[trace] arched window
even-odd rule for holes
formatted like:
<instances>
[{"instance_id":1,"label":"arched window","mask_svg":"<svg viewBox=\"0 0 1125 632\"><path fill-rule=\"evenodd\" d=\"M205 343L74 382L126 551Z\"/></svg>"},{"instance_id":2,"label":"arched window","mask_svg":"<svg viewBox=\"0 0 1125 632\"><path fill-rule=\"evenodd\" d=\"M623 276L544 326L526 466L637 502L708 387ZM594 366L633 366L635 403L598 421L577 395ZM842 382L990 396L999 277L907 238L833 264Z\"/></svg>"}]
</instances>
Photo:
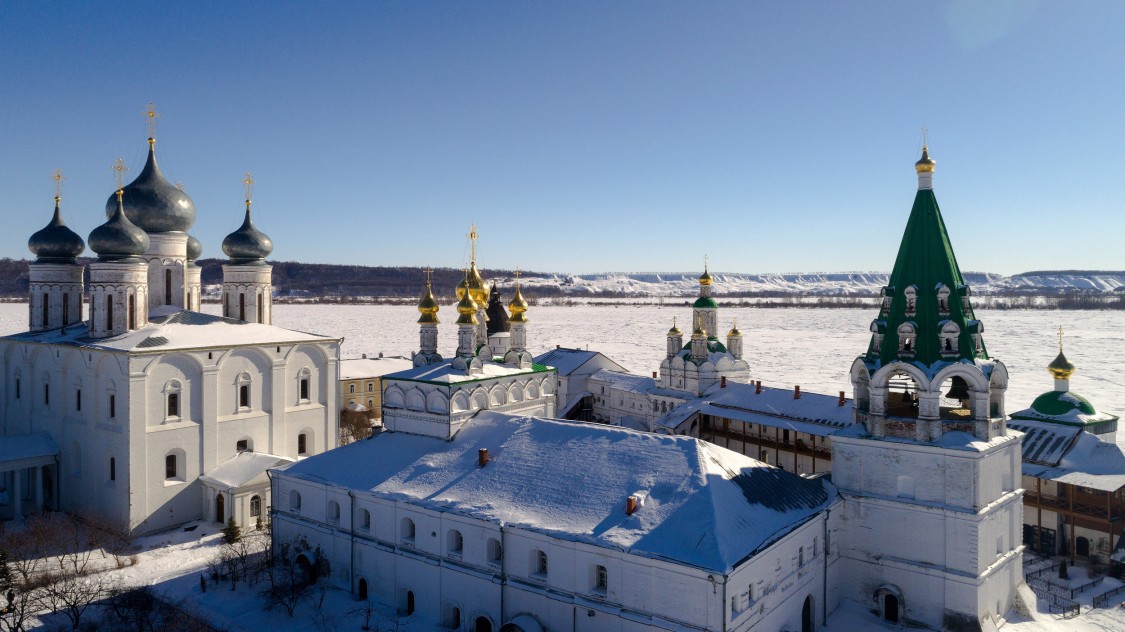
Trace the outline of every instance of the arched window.
<instances>
[{"instance_id":1,"label":"arched window","mask_svg":"<svg viewBox=\"0 0 1125 632\"><path fill-rule=\"evenodd\" d=\"M135 295L131 294L128 296L127 307L127 326L129 330L134 330L137 328L136 317L136 299Z\"/></svg>"},{"instance_id":2,"label":"arched window","mask_svg":"<svg viewBox=\"0 0 1125 632\"><path fill-rule=\"evenodd\" d=\"M414 521L409 518L403 518L401 524L401 537L404 543L411 544L415 543L416 527Z\"/></svg>"},{"instance_id":3,"label":"arched window","mask_svg":"<svg viewBox=\"0 0 1125 632\"><path fill-rule=\"evenodd\" d=\"M547 577L549 568L547 552L537 549L533 551L532 560L532 575Z\"/></svg>"},{"instance_id":4,"label":"arched window","mask_svg":"<svg viewBox=\"0 0 1125 632\"><path fill-rule=\"evenodd\" d=\"M240 439L236 442L236 452L253 452L253 445L252 440L248 437Z\"/></svg>"},{"instance_id":5,"label":"arched window","mask_svg":"<svg viewBox=\"0 0 1125 632\"><path fill-rule=\"evenodd\" d=\"M261 513L261 497L257 495L251 497L250 502L250 517L260 517Z\"/></svg>"},{"instance_id":6,"label":"arched window","mask_svg":"<svg viewBox=\"0 0 1125 632\"><path fill-rule=\"evenodd\" d=\"M501 564L503 556L503 551L502 546L499 540L491 537L487 542L487 558L489 563L495 565Z\"/></svg>"},{"instance_id":7,"label":"arched window","mask_svg":"<svg viewBox=\"0 0 1125 632\"><path fill-rule=\"evenodd\" d=\"M296 490L291 490L289 502L291 510L297 512L301 511L302 502L300 493Z\"/></svg>"},{"instance_id":8,"label":"arched window","mask_svg":"<svg viewBox=\"0 0 1125 632\"><path fill-rule=\"evenodd\" d=\"M900 325L897 330L899 341L899 357L913 357L915 353L915 349L916 331L913 323L907 322Z\"/></svg>"},{"instance_id":9,"label":"arched window","mask_svg":"<svg viewBox=\"0 0 1125 632\"><path fill-rule=\"evenodd\" d=\"M959 346L958 339L960 334L960 330L957 324L952 321L942 321L939 335L941 354L944 356L956 356L959 352Z\"/></svg>"},{"instance_id":10,"label":"arched window","mask_svg":"<svg viewBox=\"0 0 1125 632\"><path fill-rule=\"evenodd\" d=\"M179 419L181 416L180 399L181 391L181 385L179 381L175 380L171 380L165 386L164 390L166 402L166 419Z\"/></svg>"},{"instance_id":11,"label":"arched window","mask_svg":"<svg viewBox=\"0 0 1125 632\"><path fill-rule=\"evenodd\" d=\"M308 453L307 445L307 433L299 433L297 440L297 451L300 456Z\"/></svg>"},{"instance_id":12,"label":"arched window","mask_svg":"<svg viewBox=\"0 0 1125 632\"><path fill-rule=\"evenodd\" d=\"M259 292L257 296L257 323L264 323L263 313L263 309L262 294Z\"/></svg>"},{"instance_id":13,"label":"arched window","mask_svg":"<svg viewBox=\"0 0 1125 632\"><path fill-rule=\"evenodd\" d=\"M904 290L905 306L905 310L906 316L911 317L915 315L917 306L917 286L911 285Z\"/></svg>"},{"instance_id":14,"label":"arched window","mask_svg":"<svg viewBox=\"0 0 1125 632\"><path fill-rule=\"evenodd\" d=\"M248 372L243 372L238 377L236 381L237 405L240 410L251 408L251 396L250 392L251 378Z\"/></svg>"},{"instance_id":15,"label":"arched window","mask_svg":"<svg viewBox=\"0 0 1125 632\"><path fill-rule=\"evenodd\" d=\"M48 326L49 318L49 294L44 293L42 299L42 312L41 316L42 320L42 327L45 328Z\"/></svg>"},{"instance_id":16,"label":"arched window","mask_svg":"<svg viewBox=\"0 0 1125 632\"><path fill-rule=\"evenodd\" d=\"M594 578L593 587L594 591L605 595L608 585L608 575L607 568L602 565L596 565L594 571Z\"/></svg>"},{"instance_id":17,"label":"arched window","mask_svg":"<svg viewBox=\"0 0 1125 632\"><path fill-rule=\"evenodd\" d=\"M338 523L340 519L340 504L334 500L328 500L327 516L328 520L335 523Z\"/></svg>"},{"instance_id":18,"label":"arched window","mask_svg":"<svg viewBox=\"0 0 1125 632\"><path fill-rule=\"evenodd\" d=\"M463 551L464 541L462 533L458 530L452 528L447 535L447 546L450 554L459 557L462 555Z\"/></svg>"},{"instance_id":19,"label":"arched window","mask_svg":"<svg viewBox=\"0 0 1125 632\"><path fill-rule=\"evenodd\" d=\"M943 284L940 284L937 289L938 309L940 315L944 316L949 314L949 303L950 289Z\"/></svg>"},{"instance_id":20,"label":"arched window","mask_svg":"<svg viewBox=\"0 0 1125 632\"><path fill-rule=\"evenodd\" d=\"M116 481L116 465L115 458L111 457L109 460L109 481Z\"/></svg>"},{"instance_id":21,"label":"arched window","mask_svg":"<svg viewBox=\"0 0 1125 632\"><path fill-rule=\"evenodd\" d=\"M172 305L172 269L165 269L165 288L164 305Z\"/></svg>"},{"instance_id":22,"label":"arched window","mask_svg":"<svg viewBox=\"0 0 1125 632\"><path fill-rule=\"evenodd\" d=\"M108 332L113 330L113 296L107 294L105 304L106 311L105 328Z\"/></svg>"},{"instance_id":23,"label":"arched window","mask_svg":"<svg viewBox=\"0 0 1125 632\"><path fill-rule=\"evenodd\" d=\"M371 527L371 515L369 510L362 508L359 511L359 515L360 519L359 524L359 528L366 531L370 531Z\"/></svg>"},{"instance_id":24,"label":"arched window","mask_svg":"<svg viewBox=\"0 0 1125 632\"><path fill-rule=\"evenodd\" d=\"M311 372L307 367L303 367L298 373L298 402L308 402L310 399L310 382Z\"/></svg>"},{"instance_id":25,"label":"arched window","mask_svg":"<svg viewBox=\"0 0 1125 632\"><path fill-rule=\"evenodd\" d=\"M240 292L239 295L239 320L245 321L245 294Z\"/></svg>"},{"instance_id":26,"label":"arched window","mask_svg":"<svg viewBox=\"0 0 1125 632\"><path fill-rule=\"evenodd\" d=\"M181 478L180 471L181 465L178 458L178 455L174 453L166 454L165 461L165 480L177 480Z\"/></svg>"}]
</instances>

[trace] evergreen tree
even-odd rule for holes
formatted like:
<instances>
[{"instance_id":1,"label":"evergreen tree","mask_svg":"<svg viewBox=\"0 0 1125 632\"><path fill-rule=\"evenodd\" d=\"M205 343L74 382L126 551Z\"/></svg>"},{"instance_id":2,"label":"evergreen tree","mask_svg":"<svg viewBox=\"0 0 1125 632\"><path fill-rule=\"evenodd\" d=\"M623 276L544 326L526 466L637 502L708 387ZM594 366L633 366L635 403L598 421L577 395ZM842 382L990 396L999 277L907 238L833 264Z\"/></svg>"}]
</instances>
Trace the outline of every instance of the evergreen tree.
<instances>
[{"instance_id":1,"label":"evergreen tree","mask_svg":"<svg viewBox=\"0 0 1125 632\"><path fill-rule=\"evenodd\" d=\"M241 530L233 516L231 516L228 521L226 526L222 530L224 541L228 544L233 544L237 542L241 539Z\"/></svg>"}]
</instances>

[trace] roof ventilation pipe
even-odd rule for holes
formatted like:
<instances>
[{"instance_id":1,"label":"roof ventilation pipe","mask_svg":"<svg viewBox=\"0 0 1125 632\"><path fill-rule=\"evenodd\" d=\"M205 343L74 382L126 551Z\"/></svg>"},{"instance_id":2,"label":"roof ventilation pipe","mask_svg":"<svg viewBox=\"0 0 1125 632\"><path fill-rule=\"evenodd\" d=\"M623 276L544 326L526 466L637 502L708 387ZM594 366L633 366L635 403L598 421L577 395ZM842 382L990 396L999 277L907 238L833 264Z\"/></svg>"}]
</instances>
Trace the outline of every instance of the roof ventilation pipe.
<instances>
[{"instance_id":1,"label":"roof ventilation pipe","mask_svg":"<svg viewBox=\"0 0 1125 632\"><path fill-rule=\"evenodd\" d=\"M801 394L800 392L800 388L799 384L794 386L794 391L793 398L796 399L800 399Z\"/></svg>"},{"instance_id":2,"label":"roof ventilation pipe","mask_svg":"<svg viewBox=\"0 0 1125 632\"><path fill-rule=\"evenodd\" d=\"M478 465L482 467L486 466L489 462L490 458L488 448L481 448L478 452Z\"/></svg>"}]
</instances>

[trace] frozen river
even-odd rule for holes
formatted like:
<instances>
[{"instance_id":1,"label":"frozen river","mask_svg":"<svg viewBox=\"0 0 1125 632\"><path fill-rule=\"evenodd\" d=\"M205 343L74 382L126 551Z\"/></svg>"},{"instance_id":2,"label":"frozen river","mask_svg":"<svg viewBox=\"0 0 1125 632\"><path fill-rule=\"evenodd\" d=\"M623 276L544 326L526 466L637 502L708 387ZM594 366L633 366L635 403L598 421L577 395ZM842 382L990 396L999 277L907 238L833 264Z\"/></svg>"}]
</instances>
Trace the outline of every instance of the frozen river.
<instances>
[{"instance_id":1,"label":"frozen river","mask_svg":"<svg viewBox=\"0 0 1125 632\"><path fill-rule=\"evenodd\" d=\"M1099 410L1118 415L1125 413L1125 311L977 310L985 326L985 342L990 354L1007 364L1011 380L1006 402L1009 413L1025 407L1039 394L1053 387L1045 367L1057 353L1057 329L1060 324L1066 329L1065 347L1068 358L1079 367L1072 381L1073 390L1089 398ZM852 360L866 349L869 339L868 326L875 313L872 309L727 308L720 308L720 323L724 334L735 318L745 338L745 353L753 378L772 386L788 388L799 383L804 391L831 393L851 389L846 376ZM529 310L528 347L537 355L557 345L601 351L632 371L646 375L657 369L665 351L665 334L676 317L682 330L690 322L691 312L688 306L620 306L534 306ZM343 338L342 357L359 357L362 353L409 356L418 346L417 311L411 306L341 305L278 305L274 307L274 325ZM27 304L0 304L0 335L27 330ZM442 305L439 351L450 356L456 344L455 312L450 305ZM206 304L203 311L218 314L219 305Z\"/></svg>"}]
</instances>

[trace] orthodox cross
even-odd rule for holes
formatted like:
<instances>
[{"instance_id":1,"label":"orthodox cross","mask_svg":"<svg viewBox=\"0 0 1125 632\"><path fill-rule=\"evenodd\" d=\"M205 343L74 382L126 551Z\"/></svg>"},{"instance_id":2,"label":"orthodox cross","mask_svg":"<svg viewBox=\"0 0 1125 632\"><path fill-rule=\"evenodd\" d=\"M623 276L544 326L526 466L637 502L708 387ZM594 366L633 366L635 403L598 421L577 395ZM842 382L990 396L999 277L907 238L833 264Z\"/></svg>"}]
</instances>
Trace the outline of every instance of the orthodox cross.
<instances>
[{"instance_id":1,"label":"orthodox cross","mask_svg":"<svg viewBox=\"0 0 1125 632\"><path fill-rule=\"evenodd\" d=\"M519 280L521 275L521 271L517 268L514 273L515 279L515 284L518 289L519 286Z\"/></svg>"},{"instance_id":2,"label":"orthodox cross","mask_svg":"<svg viewBox=\"0 0 1125 632\"><path fill-rule=\"evenodd\" d=\"M432 280L432 276L433 268L424 268L423 271L426 277L426 282L427 288L431 287Z\"/></svg>"},{"instance_id":3,"label":"orthodox cross","mask_svg":"<svg viewBox=\"0 0 1125 632\"><path fill-rule=\"evenodd\" d=\"M245 200L248 206L251 203L253 186L257 182L252 177L252 172L246 172L242 181L245 186Z\"/></svg>"},{"instance_id":4,"label":"orthodox cross","mask_svg":"<svg viewBox=\"0 0 1125 632\"><path fill-rule=\"evenodd\" d=\"M1064 332L1063 327L1060 325L1058 329L1058 333L1057 333L1059 340L1059 350L1061 354L1063 351L1063 343L1062 343Z\"/></svg>"},{"instance_id":5,"label":"orthodox cross","mask_svg":"<svg viewBox=\"0 0 1125 632\"><path fill-rule=\"evenodd\" d=\"M117 158L112 165L112 170L115 175L115 180L117 189L122 189L124 176L128 169L123 158Z\"/></svg>"},{"instance_id":6,"label":"orthodox cross","mask_svg":"<svg viewBox=\"0 0 1125 632\"><path fill-rule=\"evenodd\" d=\"M705 267L705 271L707 271L708 267L708 255L705 254L704 257Z\"/></svg>"},{"instance_id":7,"label":"orthodox cross","mask_svg":"<svg viewBox=\"0 0 1125 632\"><path fill-rule=\"evenodd\" d=\"M157 119L159 116L155 109L154 103L150 102L145 110L146 122L150 144L155 140L155 132Z\"/></svg>"},{"instance_id":8,"label":"orthodox cross","mask_svg":"<svg viewBox=\"0 0 1125 632\"><path fill-rule=\"evenodd\" d=\"M55 182L54 188L55 194L54 198L57 204L61 199L62 182L65 180L61 169L57 169L52 173L52 178Z\"/></svg>"},{"instance_id":9,"label":"orthodox cross","mask_svg":"<svg viewBox=\"0 0 1125 632\"><path fill-rule=\"evenodd\" d=\"M475 223L470 225L470 232L466 235L470 238L471 246L471 262L475 264L475 244L478 237L479 236L476 230Z\"/></svg>"}]
</instances>

